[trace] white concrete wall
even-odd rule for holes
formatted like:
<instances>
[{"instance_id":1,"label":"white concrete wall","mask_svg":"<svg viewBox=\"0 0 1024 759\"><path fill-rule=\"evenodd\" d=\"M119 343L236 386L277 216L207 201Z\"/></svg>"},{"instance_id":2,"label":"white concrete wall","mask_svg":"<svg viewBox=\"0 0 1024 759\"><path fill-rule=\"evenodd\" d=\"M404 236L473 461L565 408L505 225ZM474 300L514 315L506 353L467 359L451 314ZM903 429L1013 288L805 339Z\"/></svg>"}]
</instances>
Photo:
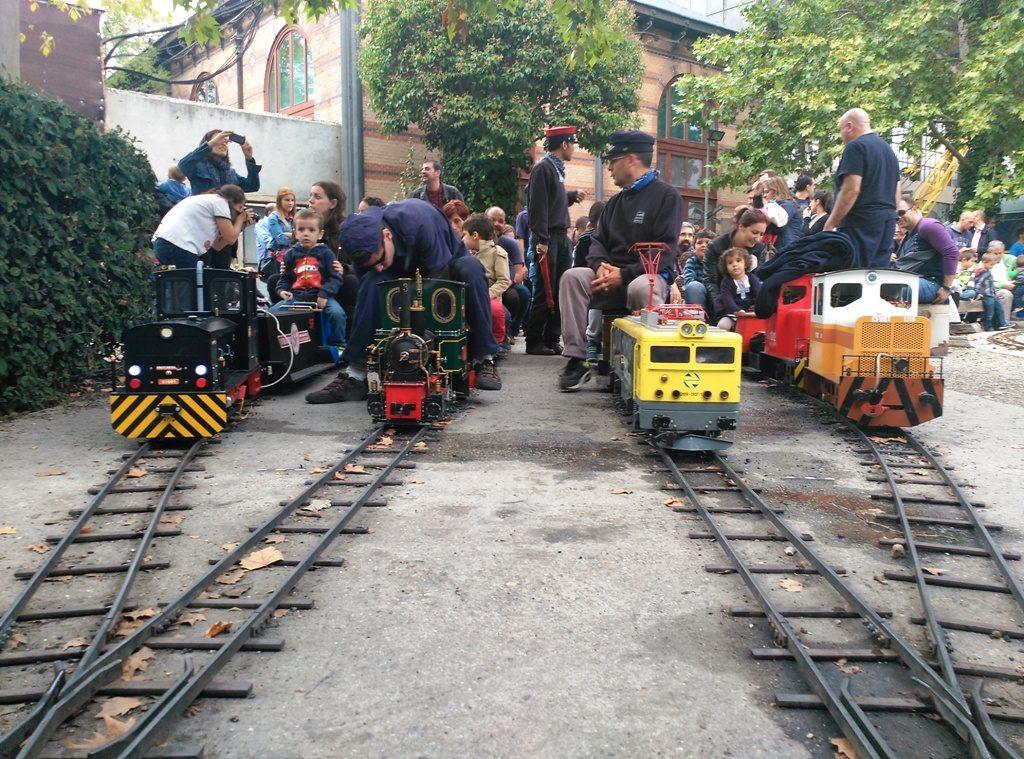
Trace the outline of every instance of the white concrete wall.
<instances>
[{"instance_id":1,"label":"white concrete wall","mask_svg":"<svg viewBox=\"0 0 1024 759\"><path fill-rule=\"evenodd\" d=\"M257 113L166 97L108 88L106 92L106 128L119 127L135 139L141 150L145 152L158 179L165 179L168 166L195 148L209 129L224 128L246 136L254 148L254 157L261 166L261 187L258 193L247 194L251 200L273 200L279 187L288 186L295 190L300 201L304 201L312 183L319 180L341 181L341 125L287 117L268 113ZM229 149L232 163L240 174L245 174L244 158L238 146L232 144Z\"/></svg>"}]
</instances>

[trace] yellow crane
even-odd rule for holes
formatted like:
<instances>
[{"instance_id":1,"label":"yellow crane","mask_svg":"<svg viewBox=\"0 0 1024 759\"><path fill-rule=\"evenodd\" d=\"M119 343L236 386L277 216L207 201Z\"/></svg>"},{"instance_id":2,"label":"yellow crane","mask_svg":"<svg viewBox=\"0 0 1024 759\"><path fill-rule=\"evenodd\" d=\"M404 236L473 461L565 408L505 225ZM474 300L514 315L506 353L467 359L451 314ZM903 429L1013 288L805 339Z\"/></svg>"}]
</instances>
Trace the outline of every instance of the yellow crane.
<instances>
[{"instance_id":1,"label":"yellow crane","mask_svg":"<svg viewBox=\"0 0 1024 759\"><path fill-rule=\"evenodd\" d=\"M927 216L931 211L951 182L958 168L958 161L949 150L943 150L935 165L915 191L914 198L916 204L922 213ZM966 149L960 152L965 153Z\"/></svg>"}]
</instances>

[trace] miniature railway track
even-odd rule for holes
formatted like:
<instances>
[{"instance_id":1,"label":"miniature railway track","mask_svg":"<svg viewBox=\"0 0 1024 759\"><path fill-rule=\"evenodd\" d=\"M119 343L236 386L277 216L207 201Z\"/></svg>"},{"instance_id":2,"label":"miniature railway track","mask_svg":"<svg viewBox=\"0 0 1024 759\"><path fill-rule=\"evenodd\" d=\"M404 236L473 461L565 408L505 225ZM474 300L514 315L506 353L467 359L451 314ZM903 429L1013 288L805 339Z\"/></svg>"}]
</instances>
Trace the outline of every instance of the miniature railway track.
<instances>
[{"instance_id":1,"label":"miniature railway track","mask_svg":"<svg viewBox=\"0 0 1024 759\"><path fill-rule=\"evenodd\" d=\"M95 651L69 676L60 670L31 714L0 739L0 756L80 756L85 749L89 757L143 757L168 735L174 724L200 696L245 697L252 691L250 684L214 680L238 651L279 651L284 642L256 637L269 621L292 609L310 609L313 603L291 595L299 582L311 569L343 566L343 560L321 558L340 534L364 534L368 529L348 526L362 507L385 505L372 497L381 486L400 484L388 478L395 470L415 466L402 461L410 453L422 450L427 428L395 432L380 426L310 483L296 497L282 503L278 511L238 543L222 546L227 555L210 561L210 568L177 598L161 605L123 640L110 643L97 633ZM129 718L115 722L119 729L111 741L74 745L75 715L94 715L98 704L101 719L105 703L96 699L109 696L133 696ZM203 635L179 636L213 610L222 616ZM172 680L131 679L133 674L148 670L150 660L154 660L152 671L180 671ZM174 756L202 755L202 747L187 746L174 748ZM345 489L346 500L315 497ZM104 620L117 618L115 602L106 609ZM86 521L87 509L76 523L79 534ZM172 651L191 652L174 661ZM14 617L22 612L12 608L6 615ZM242 577L252 584L238 589ZM175 471L188 467L184 457Z\"/></svg>"},{"instance_id":2,"label":"miniature railway track","mask_svg":"<svg viewBox=\"0 0 1024 759\"><path fill-rule=\"evenodd\" d=\"M687 457L678 461L664 449L658 453L674 481L670 488L682 492L677 503L669 502L676 511L700 514L709 531L690 533L692 539L714 539L730 559L726 565L706 565L706 571L722 574L737 572L759 605L732 608L733 617L766 617L777 647L753 649L755 659L793 661L812 693L776 694L777 705L826 709L860 757L887 757L916 754L945 755L956 745L955 755L991 756L983 734L988 729L987 717L975 722L962 694L887 623L888 612L876 610L840 576L846 571L829 565L810 547L813 537L794 531L778 514L783 510L764 501L720 453L708 458ZM779 599L813 598L814 606L788 606ZM907 699L907 692L922 693L922 698ZM800 590L801 596L790 595L786 590ZM908 715L930 714L930 720ZM709 504L706 493L715 493ZM846 676L860 672L856 679Z\"/></svg>"},{"instance_id":3,"label":"miniature railway track","mask_svg":"<svg viewBox=\"0 0 1024 759\"><path fill-rule=\"evenodd\" d=\"M1006 349L1015 350L1019 351L1024 350L1024 330L1018 329L995 333L988 338L988 342Z\"/></svg>"},{"instance_id":4,"label":"miniature railway track","mask_svg":"<svg viewBox=\"0 0 1024 759\"><path fill-rule=\"evenodd\" d=\"M1010 665L1019 648L1006 643L1024 638L1024 589L1008 563L1021 560L1020 554L1001 550L993 536L1003 526L982 521L979 510L947 467L907 430L887 430L872 435L850 424L860 447L854 452L871 456L861 463L873 467L868 480L882 483L886 491L871 497L888 503L891 509L873 518L895 525L900 537L880 539L880 545L893 547L894 557L907 559L909 571L885 571L886 580L915 583L920 601L921 615L912 618L912 623L925 626L935 667L959 699L962 708L970 708L992 751L1000 756L1017 756L1000 726L1024 720L1024 714L1016 710L995 710L991 719L985 703L1020 704L1024 699L1020 686L1024 669ZM998 697L983 699L983 689Z\"/></svg>"},{"instance_id":5,"label":"miniature railway track","mask_svg":"<svg viewBox=\"0 0 1024 759\"><path fill-rule=\"evenodd\" d=\"M91 666L111 638L123 613L134 610L127 601L143 572L168 568L169 561L153 560L147 555L155 540L180 535L180 529L163 524L166 512L176 506L171 502L177 491L195 486L181 483L187 472L203 471L194 460L203 453L204 441L198 441L186 450L172 452L154 451L146 443L129 454L104 485L89 490L95 496L83 510L71 512L78 517L64 535L47 537L45 543L33 548L44 553L46 558L37 569L17 572L14 577L27 582L12 604L0 617L0 640L13 642L9 652L0 654L0 676L17 682L16 690L0 690L0 703L10 704L38 701L24 725L29 725L47 709L59 685L71 685ZM38 692L24 686L33 678L24 668L36 663L70 661L75 665L69 673L61 669L50 687ZM67 642L63 648L18 649L20 645L61 638L61 627L69 620L90 620L100 617L100 624ZM150 514L146 525L132 524L129 529L105 530L101 527L120 514ZM72 605L52 599L51 584L58 580L65 597L92 601L86 605ZM120 560L98 565L88 556L101 548L116 551ZM156 495L156 503L124 503L123 495L138 501L140 493L144 499ZM148 475L169 475L163 483L155 483ZM72 556L75 549L85 550L84 555ZM106 581L120 574L119 581L112 583ZM149 459L165 465L150 464ZM24 731L15 731L14 738Z\"/></svg>"}]
</instances>

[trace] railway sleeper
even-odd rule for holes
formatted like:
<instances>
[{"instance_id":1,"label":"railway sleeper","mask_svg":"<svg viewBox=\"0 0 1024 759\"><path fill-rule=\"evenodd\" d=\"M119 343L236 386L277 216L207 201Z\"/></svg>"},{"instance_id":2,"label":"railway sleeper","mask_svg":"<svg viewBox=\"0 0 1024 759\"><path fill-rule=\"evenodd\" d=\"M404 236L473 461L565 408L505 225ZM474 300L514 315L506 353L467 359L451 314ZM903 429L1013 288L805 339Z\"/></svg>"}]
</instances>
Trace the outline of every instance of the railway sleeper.
<instances>
[{"instance_id":1,"label":"railway sleeper","mask_svg":"<svg viewBox=\"0 0 1024 759\"><path fill-rule=\"evenodd\" d=\"M709 506L704 509L710 514L763 514L761 509L754 507L734 506L736 507L724 506ZM699 513L698 509L694 507L680 506L675 506L671 508L678 513ZM785 509L781 507L772 507L771 510L777 514L785 513Z\"/></svg>"},{"instance_id":2,"label":"railway sleeper","mask_svg":"<svg viewBox=\"0 0 1024 759\"><path fill-rule=\"evenodd\" d=\"M346 559L321 559L316 561L312 564L312 568L342 568L346 566ZM273 563L263 568L284 567L294 567L299 565L302 561L291 559L284 559ZM208 559L208 564L213 565L219 564L222 559L216 558Z\"/></svg>"},{"instance_id":3,"label":"railway sleeper","mask_svg":"<svg viewBox=\"0 0 1024 759\"><path fill-rule=\"evenodd\" d=\"M125 486L121 487L113 487L106 492L109 494L126 494L158 492L161 493L167 489L167 485L139 485L141 486L129 487ZM173 487L173 491L190 490L197 488L195 484L178 484ZM95 495L101 491L103 486L96 486L88 489L88 494Z\"/></svg>"},{"instance_id":4,"label":"railway sleeper","mask_svg":"<svg viewBox=\"0 0 1024 759\"><path fill-rule=\"evenodd\" d=\"M911 524L918 524L945 527L973 529L975 526L972 521L950 518L915 516L908 516L907 519ZM899 516L895 514L880 514L871 517L876 520L891 522L900 522ZM992 523L984 523L984 527L990 531L1000 531L1004 529L1003 525Z\"/></svg>"},{"instance_id":5,"label":"railway sleeper","mask_svg":"<svg viewBox=\"0 0 1024 759\"><path fill-rule=\"evenodd\" d=\"M100 696L155 697L161 696L175 684L175 680L165 680L137 681L116 681L98 690ZM254 690L251 681L213 680L200 692L199 697L210 698L248 698ZM6 705L28 703L39 701L45 694L45 689L29 689L0 690L0 704Z\"/></svg>"},{"instance_id":6,"label":"railway sleeper","mask_svg":"<svg viewBox=\"0 0 1024 759\"><path fill-rule=\"evenodd\" d=\"M987 549L975 546L964 546L949 544L915 541L915 545L918 550L928 552L938 552L956 555L987 557L991 555ZM881 546L905 545L906 541L902 538L883 538L878 541ZM1002 556L1008 560L1021 560L1021 554L1013 551L1003 551Z\"/></svg>"},{"instance_id":7,"label":"railway sleeper","mask_svg":"<svg viewBox=\"0 0 1024 759\"><path fill-rule=\"evenodd\" d=\"M126 572L130 569L128 564L121 564L117 565L101 565L81 567L74 567L56 568L47 574L47 578L70 576L82 576L92 574L113 574ZM138 568L143 571L166 569L170 567L170 561L143 562ZM35 570L20 570L15 573L15 578L21 580L31 579L35 574Z\"/></svg>"},{"instance_id":8,"label":"railway sleeper","mask_svg":"<svg viewBox=\"0 0 1024 759\"><path fill-rule=\"evenodd\" d=\"M0 654L0 667L25 665L77 659L85 652L85 646L65 650L59 649L25 650ZM148 639L145 645L152 649L175 650L199 650L206 651L219 649L222 643L215 638L195 637L181 638L170 636L159 636ZM251 638L242 644L241 651L264 652L276 652L284 649L284 639Z\"/></svg>"},{"instance_id":9,"label":"railway sleeper","mask_svg":"<svg viewBox=\"0 0 1024 759\"><path fill-rule=\"evenodd\" d=\"M960 589L1009 594L1010 590L1007 586L982 581L968 580L944 576L934 576L926 573L924 577L926 584ZM916 582L916 577L913 572L885 570L884 575L886 579L904 582Z\"/></svg>"},{"instance_id":10,"label":"railway sleeper","mask_svg":"<svg viewBox=\"0 0 1024 759\"><path fill-rule=\"evenodd\" d=\"M77 543L109 542L138 539L144 536L146 530L124 531L101 533L89 533L76 535L72 542ZM162 529L154 531L153 538L173 537L182 535L181 529ZM52 535L44 538L45 542L52 544L60 543L64 536Z\"/></svg>"},{"instance_id":11,"label":"railway sleeper","mask_svg":"<svg viewBox=\"0 0 1024 759\"><path fill-rule=\"evenodd\" d=\"M892 482L896 484L917 485L933 486L948 487L948 483L944 480L938 480L923 478L915 478L893 477ZM866 478L868 482L889 482L889 479L883 475L868 474ZM968 487L967 483L960 481L955 483L961 487Z\"/></svg>"},{"instance_id":12,"label":"railway sleeper","mask_svg":"<svg viewBox=\"0 0 1024 759\"><path fill-rule=\"evenodd\" d=\"M740 493L741 489L735 486L707 485L691 485L691 488L698 493L723 492ZM661 486L662 490L675 492L682 491L686 490L681 484L675 483L667 483ZM762 493L762 488L750 488L751 492Z\"/></svg>"},{"instance_id":13,"label":"railway sleeper","mask_svg":"<svg viewBox=\"0 0 1024 759\"><path fill-rule=\"evenodd\" d=\"M899 661L898 653L888 649L854 649L832 648L818 648L804 647L805 652L815 661L837 661L843 659L849 661L872 662L888 662ZM784 660L793 660L793 654L787 648L755 647L750 650L754 659L771 661Z\"/></svg>"},{"instance_id":14,"label":"railway sleeper","mask_svg":"<svg viewBox=\"0 0 1024 759\"><path fill-rule=\"evenodd\" d=\"M274 528L273 532L281 534L324 534L328 532L328 528L316 526L296 525L282 525ZM363 526L343 528L339 534L369 534L370 528ZM250 532L254 532L260 529L259 526L251 525L247 528Z\"/></svg>"},{"instance_id":15,"label":"railway sleeper","mask_svg":"<svg viewBox=\"0 0 1024 759\"><path fill-rule=\"evenodd\" d=\"M777 565L765 564L761 565L747 565L747 570L753 574L783 574L814 575L819 574L818 570L809 566ZM706 572L717 574L730 574L738 572L734 564L708 564L704 567ZM845 567L835 566L831 570L838 575L845 575L849 572Z\"/></svg>"},{"instance_id":16,"label":"railway sleeper","mask_svg":"<svg viewBox=\"0 0 1024 759\"><path fill-rule=\"evenodd\" d=\"M1024 639L1024 628L995 625L986 625L976 622L943 618L937 618L937 623L945 629L976 633L991 636L996 632L998 637L1004 637L1018 639ZM911 623L922 626L926 624L924 617L911 617Z\"/></svg>"},{"instance_id":17,"label":"railway sleeper","mask_svg":"<svg viewBox=\"0 0 1024 759\"><path fill-rule=\"evenodd\" d=\"M152 513L155 509L155 504L145 504L146 505L104 506L98 507L92 512L93 516L135 514ZM164 511L186 511L194 509L191 505L175 504L168 504L164 505ZM77 517L81 515L84 510L78 508L69 510L69 516L73 517Z\"/></svg>"},{"instance_id":18,"label":"railway sleeper","mask_svg":"<svg viewBox=\"0 0 1024 759\"><path fill-rule=\"evenodd\" d=\"M85 606L44 609L19 615L16 620L20 622L76 618L105 615L110 607L105 605L90 605ZM189 608L229 609L233 608L254 609L262 605L262 601L239 599L225 598L221 599L198 599L188 604ZM314 601L307 599L294 599L281 602L277 608L282 608L298 610L308 610L314 608ZM121 608L125 611L135 611L138 607L134 604L128 604ZM160 602L158 606L166 606L166 602Z\"/></svg>"},{"instance_id":19,"label":"railway sleeper","mask_svg":"<svg viewBox=\"0 0 1024 759\"><path fill-rule=\"evenodd\" d=\"M861 613L838 607L783 607L776 609L782 616L792 618L856 619L861 618ZM730 608L729 613L732 617L761 618L765 617L765 611L760 607L735 606ZM877 615L884 618L892 618L892 612L888 610L874 610Z\"/></svg>"},{"instance_id":20,"label":"railway sleeper","mask_svg":"<svg viewBox=\"0 0 1024 759\"><path fill-rule=\"evenodd\" d=\"M887 697L855 697L855 702L862 710L870 712L913 713L935 713L934 704L915 698ZM783 708L806 709L826 709L825 704L817 694L783 693L776 692L774 699L776 705ZM1024 710L998 707L987 707L985 711L989 718L1024 724Z\"/></svg>"},{"instance_id":21,"label":"railway sleeper","mask_svg":"<svg viewBox=\"0 0 1024 759\"><path fill-rule=\"evenodd\" d=\"M379 499L374 499L363 503L362 506L367 508L380 507L385 507L387 504L385 500ZM331 500L331 506L340 507L349 507L353 505L355 501L354 499L346 499L342 500ZM307 500L300 503L299 509L310 505L311 501ZM280 507L288 505L292 501L283 500L279 502Z\"/></svg>"},{"instance_id":22,"label":"railway sleeper","mask_svg":"<svg viewBox=\"0 0 1024 759\"><path fill-rule=\"evenodd\" d=\"M783 535L772 533L735 533L725 532L724 537L728 540L751 541L764 541L787 542L790 539ZM716 536L712 532L696 531L691 531L688 536L690 539L709 540L715 540ZM813 541L813 536L809 533L802 533L800 537L804 541Z\"/></svg>"},{"instance_id":23,"label":"railway sleeper","mask_svg":"<svg viewBox=\"0 0 1024 759\"><path fill-rule=\"evenodd\" d=\"M908 503L941 506L953 506L962 507L961 503L958 499L925 496L901 495L901 499L904 503ZM893 494L888 493L873 493L868 496L875 500L894 500ZM980 501L970 503L974 508L985 508L987 503Z\"/></svg>"},{"instance_id":24,"label":"railway sleeper","mask_svg":"<svg viewBox=\"0 0 1024 759\"><path fill-rule=\"evenodd\" d=\"M177 467L149 467L143 464L139 467L146 469L146 474L171 474L177 471ZM207 471L205 465L200 463L192 463L185 467L182 471L186 473L193 472L203 472ZM106 473L113 476L118 470L116 469L109 469Z\"/></svg>"}]
</instances>

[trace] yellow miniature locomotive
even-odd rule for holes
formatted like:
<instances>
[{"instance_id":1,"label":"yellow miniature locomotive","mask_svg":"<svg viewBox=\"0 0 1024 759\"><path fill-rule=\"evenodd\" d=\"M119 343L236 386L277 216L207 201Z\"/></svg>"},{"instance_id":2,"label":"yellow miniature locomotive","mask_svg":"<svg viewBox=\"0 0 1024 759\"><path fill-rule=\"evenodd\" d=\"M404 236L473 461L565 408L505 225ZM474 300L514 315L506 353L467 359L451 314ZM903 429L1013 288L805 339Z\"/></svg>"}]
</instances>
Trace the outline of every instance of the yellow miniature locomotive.
<instances>
[{"instance_id":1,"label":"yellow miniature locomotive","mask_svg":"<svg viewBox=\"0 0 1024 759\"><path fill-rule=\"evenodd\" d=\"M742 339L738 334L710 327L704 321L702 308L682 305L664 305L635 315L616 319L611 326L610 351L611 391L630 418L633 429L648 431L656 445L661 447L688 451L718 450L727 448L732 442L720 439L722 431L736 429L740 399Z\"/></svg>"}]
</instances>

